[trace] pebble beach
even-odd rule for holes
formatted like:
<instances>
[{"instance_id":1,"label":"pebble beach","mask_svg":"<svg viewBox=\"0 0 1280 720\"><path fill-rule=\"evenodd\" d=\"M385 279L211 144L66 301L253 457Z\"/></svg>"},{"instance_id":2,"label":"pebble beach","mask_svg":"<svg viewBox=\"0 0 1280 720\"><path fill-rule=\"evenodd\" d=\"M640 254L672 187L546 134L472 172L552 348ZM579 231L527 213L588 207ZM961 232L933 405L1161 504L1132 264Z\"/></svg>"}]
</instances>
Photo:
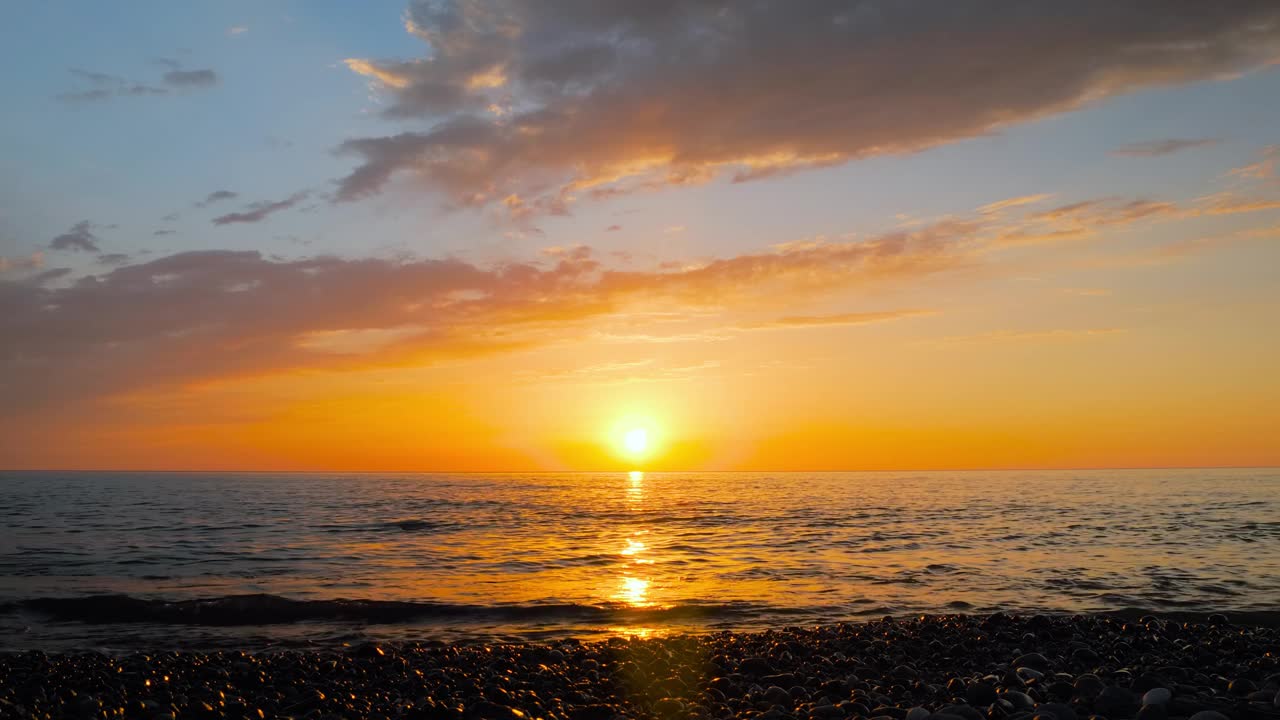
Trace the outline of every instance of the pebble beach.
<instances>
[{"instance_id":1,"label":"pebble beach","mask_svg":"<svg viewBox=\"0 0 1280 720\"><path fill-rule=\"evenodd\" d=\"M1241 720L1280 718L1280 630L1213 615L1195 619L1154 616L1128 618L1106 615L932 615L749 633L721 632L648 638L622 636L587 642L572 639L522 644L373 643L307 650L126 653L0 653L0 717L29 718L421 718L437 720L582 720L740 718L779 720L1084 720L1088 718L1155 720Z\"/></svg>"}]
</instances>

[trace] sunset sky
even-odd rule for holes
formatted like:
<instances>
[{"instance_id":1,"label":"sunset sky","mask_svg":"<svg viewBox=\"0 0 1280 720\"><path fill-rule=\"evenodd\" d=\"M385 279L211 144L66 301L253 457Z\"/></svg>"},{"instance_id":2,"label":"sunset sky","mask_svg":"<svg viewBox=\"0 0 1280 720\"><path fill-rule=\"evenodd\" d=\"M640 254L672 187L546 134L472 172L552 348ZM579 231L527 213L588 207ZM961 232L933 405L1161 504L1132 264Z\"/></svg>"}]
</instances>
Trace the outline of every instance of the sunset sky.
<instances>
[{"instance_id":1,"label":"sunset sky","mask_svg":"<svg viewBox=\"0 0 1280 720\"><path fill-rule=\"evenodd\" d=\"M48 2L0 4L0 468L399 470L759 469L784 470L1280 465L1280 2L928 1L559 0ZM649 434L646 452L629 457L623 438L640 427Z\"/></svg>"}]
</instances>

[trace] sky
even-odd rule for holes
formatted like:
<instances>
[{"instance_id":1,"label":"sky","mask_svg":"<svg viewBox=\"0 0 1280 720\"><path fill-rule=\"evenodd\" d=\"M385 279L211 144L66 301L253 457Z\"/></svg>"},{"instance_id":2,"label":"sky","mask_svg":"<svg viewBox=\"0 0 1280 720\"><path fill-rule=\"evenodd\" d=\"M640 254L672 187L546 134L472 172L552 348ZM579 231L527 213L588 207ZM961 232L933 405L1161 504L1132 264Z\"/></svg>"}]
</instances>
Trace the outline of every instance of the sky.
<instances>
[{"instance_id":1,"label":"sky","mask_svg":"<svg viewBox=\"0 0 1280 720\"><path fill-rule=\"evenodd\" d=\"M836 470L1280 465L1280 5L1269 1L993 1L480 0L262 1L97 3L52 1L0 5L0 414L0 468L385 471L694 470Z\"/></svg>"}]
</instances>

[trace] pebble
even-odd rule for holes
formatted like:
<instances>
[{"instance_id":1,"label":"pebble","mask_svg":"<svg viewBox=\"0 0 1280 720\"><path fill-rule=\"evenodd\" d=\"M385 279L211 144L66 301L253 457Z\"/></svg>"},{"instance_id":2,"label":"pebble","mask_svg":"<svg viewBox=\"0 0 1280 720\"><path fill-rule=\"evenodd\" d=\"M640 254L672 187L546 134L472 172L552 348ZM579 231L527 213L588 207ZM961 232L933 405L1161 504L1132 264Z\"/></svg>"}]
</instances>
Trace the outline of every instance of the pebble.
<instances>
[{"instance_id":1,"label":"pebble","mask_svg":"<svg viewBox=\"0 0 1280 720\"><path fill-rule=\"evenodd\" d=\"M1115 718L1121 718L1130 717L1140 706L1139 699L1130 691L1124 688L1116 686L1108 686L1103 689L1094 702L1094 707L1103 715Z\"/></svg>"},{"instance_id":2,"label":"pebble","mask_svg":"<svg viewBox=\"0 0 1280 720\"><path fill-rule=\"evenodd\" d=\"M0 716L170 718L308 718L419 717L431 720L860 720L1105 720L1227 720L1272 720L1280 703L1280 629L1152 618L1136 623L1105 616L978 616L952 615L771 631L534 644L361 643L350 649L136 653L132 655L0 653ZM1097 658L1082 663L1086 650Z\"/></svg>"},{"instance_id":3,"label":"pebble","mask_svg":"<svg viewBox=\"0 0 1280 720\"><path fill-rule=\"evenodd\" d=\"M1142 696L1142 705L1166 705L1172 698L1172 693L1169 689L1160 687L1149 690Z\"/></svg>"},{"instance_id":4,"label":"pebble","mask_svg":"<svg viewBox=\"0 0 1280 720\"><path fill-rule=\"evenodd\" d=\"M1077 720L1077 714L1070 706L1062 703L1047 703L1036 708L1037 714L1050 714L1058 720Z\"/></svg>"}]
</instances>

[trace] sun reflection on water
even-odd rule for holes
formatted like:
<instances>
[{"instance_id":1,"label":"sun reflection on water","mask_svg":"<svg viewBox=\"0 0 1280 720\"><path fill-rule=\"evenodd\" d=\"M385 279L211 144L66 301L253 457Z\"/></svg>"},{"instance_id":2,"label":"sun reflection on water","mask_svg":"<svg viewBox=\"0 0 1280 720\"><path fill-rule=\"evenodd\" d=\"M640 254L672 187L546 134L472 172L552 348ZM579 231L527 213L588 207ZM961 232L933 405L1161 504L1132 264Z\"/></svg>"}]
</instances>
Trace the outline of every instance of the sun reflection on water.
<instances>
[{"instance_id":1,"label":"sun reflection on water","mask_svg":"<svg viewBox=\"0 0 1280 720\"><path fill-rule=\"evenodd\" d=\"M648 599L649 580L625 575L621 579L621 591L614 597L633 607L645 607L651 605Z\"/></svg>"}]
</instances>

